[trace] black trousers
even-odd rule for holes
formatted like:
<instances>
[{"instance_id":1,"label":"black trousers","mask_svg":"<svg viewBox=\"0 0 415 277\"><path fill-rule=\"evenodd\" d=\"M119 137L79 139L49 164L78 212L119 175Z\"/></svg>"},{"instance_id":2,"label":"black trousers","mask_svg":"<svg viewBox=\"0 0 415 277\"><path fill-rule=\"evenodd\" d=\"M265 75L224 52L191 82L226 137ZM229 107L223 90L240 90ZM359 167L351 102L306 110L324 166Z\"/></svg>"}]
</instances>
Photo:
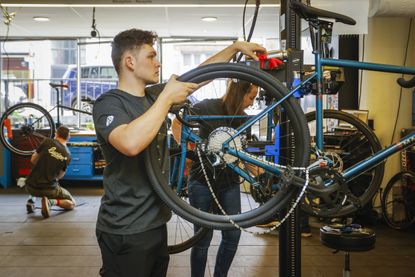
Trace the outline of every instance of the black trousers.
<instances>
[{"instance_id":1,"label":"black trousers","mask_svg":"<svg viewBox=\"0 0 415 277\"><path fill-rule=\"evenodd\" d=\"M106 233L97 230L96 233L101 252L103 264L99 274L104 277L162 277L166 276L169 260L169 256L167 248L167 229L165 224L163 226L141 233L129 235L118 235Z\"/></svg>"}]
</instances>

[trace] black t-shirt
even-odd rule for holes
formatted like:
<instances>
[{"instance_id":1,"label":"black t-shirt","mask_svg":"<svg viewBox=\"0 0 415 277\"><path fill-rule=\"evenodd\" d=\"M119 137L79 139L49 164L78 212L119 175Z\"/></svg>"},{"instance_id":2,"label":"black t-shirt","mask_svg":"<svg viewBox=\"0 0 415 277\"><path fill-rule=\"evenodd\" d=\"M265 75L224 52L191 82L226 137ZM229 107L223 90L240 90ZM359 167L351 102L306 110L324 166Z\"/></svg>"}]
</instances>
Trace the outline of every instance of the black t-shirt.
<instances>
[{"instance_id":1,"label":"black t-shirt","mask_svg":"<svg viewBox=\"0 0 415 277\"><path fill-rule=\"evenodd\" d=\"M140 233L160 226L166 223L171 217L171 212L162 202L153 190L144 164L144 151L135 156L131 157L124 155L110 144L108 138L110 133L118 126L129 123L146 112L154 102L156 97L147 90L145 96L141 97L134 96L118 89L114 89L102 95L96 100L93 110L93 117L98 141L106 161L106 165L103 175L104 194L102 198L97 223L97 229L111 234L131 234ZM158 85L151 88L157 94L163 89L162 85ZM164 132L163 139L166 132L164 125L158 133Z\"/></svg>"},{"instance_id":2,"label":"black t-shirt","mask_svg":"<svg viewBox=\"0 0 415 277\"><path fill-rule=\"evenodd\" d=\"M240 179L238 174L228 167L222 165L215 167L210 166L211 163L203 158L205 167L210 183L217 189L221 190L239 184ZM217 115L225 115L227 114L224 108L223 100L219 98L213 99L206 99L194 105L192 109L192 114L199 115L206 115L210 116ZM206 123L202 125L199 131L199 135L202 139L206 139L213 130L223 126L235 128L236 129L241 124L241 120L229 119L221 119L219 120L206 121ZM196 161L192 162L191 174L191 178L196 180L206 185L206 179L200 167L200 161L198 156L196 156Z\"/></svg>"},{"instance_id":3,"label":"black t-shirt","mask_svg":"<svg viewBox=\"0 0 415 277\"><path fill-rule=\"evenodd\" d=\"M37 161L34 165L31 171L26 180L27 185L33 188L51 188L55 187L58 183L56 178L57 178L61 171L66 171L67 167L70 162L70 155L65 145L54 139L46 138L41 144L36 151L39 156Z\"/></svg>"}]
</instances>

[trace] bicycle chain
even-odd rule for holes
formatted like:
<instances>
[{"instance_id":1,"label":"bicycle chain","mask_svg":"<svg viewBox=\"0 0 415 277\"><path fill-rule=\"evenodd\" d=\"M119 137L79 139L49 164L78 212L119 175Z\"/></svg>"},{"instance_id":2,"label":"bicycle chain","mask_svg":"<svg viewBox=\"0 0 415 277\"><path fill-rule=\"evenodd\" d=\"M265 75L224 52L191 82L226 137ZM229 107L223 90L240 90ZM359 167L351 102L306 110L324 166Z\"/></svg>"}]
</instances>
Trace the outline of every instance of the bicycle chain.
<instances>
[{"instance_id":1,"label":"bicycle chain","mask_svg":"<svg viewBox=\"0 0 415 277\"><path fill-rule=\"evenodd\" d=\"M403 170L407 170L407 150L403 150L402 152L401 150L401 165Z\"/></svg>"},{"instance_id":2,"label":"bicycle chain","mask_svg":"<svg viewBox=\"0 0 415 277\"><path fill-rule=\"evenodd\" d=\"M199 147L196 148L203 173L207 182L210 191L215 202L222 213L222 214L226 216L231 224L236 228L240 230L251 234L258 235L268 234L269 233L276 229L287 220L287 218L291 215L303 196L309 183L309 167L291 167L272 163L264 159L260 159L256 156L250 154L244 151L239 150L239 151L252 158L263 163L264 162L271 166L271 167L275 167L279 169L288 169L305 171L306 179L305 183L299 195L296 200L283 218L274 226L268 229L268 231L257 232L248 230L240 226L234 221L233 221L220 204L214 192L206 172L201 156Z\"/></svg>"}]
</instances>

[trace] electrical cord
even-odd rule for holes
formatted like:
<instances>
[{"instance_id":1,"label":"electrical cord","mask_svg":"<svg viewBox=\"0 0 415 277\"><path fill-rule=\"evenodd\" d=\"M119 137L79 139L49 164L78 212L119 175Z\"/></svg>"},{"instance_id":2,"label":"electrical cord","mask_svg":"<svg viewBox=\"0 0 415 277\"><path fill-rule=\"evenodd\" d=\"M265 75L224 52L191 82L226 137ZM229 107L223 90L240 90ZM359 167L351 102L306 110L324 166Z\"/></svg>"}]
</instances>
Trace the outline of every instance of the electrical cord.
<instances>
[{"instance_id":1,"label":"electrical cord","mask_svg":"<svg viewBox=\"0 0 415 277\"><path fill-rule=\"evenodd\" d=\"M8 52L6 50L5 45L9 38L10 25L12 21L15 16L15 12L9 13L7 7L3 7L2 2L1 0L0 2L0 7L2 11L3 17L3 21L6 26L6 34L4 40L1 42L3 43L2 47L3 51L2 51L6 57L7 64L6 65L6 76L5 81L6 79L5 86L5 92L6 90L6 84L8 87L9 83L9 77L10 60ZM4 100L5 98L6 109L8 106L7 99L5 96ZM0 100L0 107L1 105L2 104ZM1 74L0 72L0 76L1 78Z\"/></svg>"},{"instance_id":2,"label":"electrical cord","mask_svg":"<svg viewBox=\"0 0 415 277\"><path fill-rule=\"evenodd\" d=\"M362 92L363 74L364 70L360 70L360 80L359 89L358 94L359 92L358 99L358 109L360 109L360 105L361 101ZM367 35L363 34L362 49L362 55L361 62L364 62L365 60L365 46L366 36Z\"/></svg>"},{"instance_id":3,"label":"electrical cord","mask_svg":"<svg viewBox=\"0 0 415 277\"><path fill-rule=\"evenodd\" d=\"M398 104L396 117L392 134L392 136L390 144L392 144L394 140L395 133L400 112L401 101L403 89L404 88L400 87L400 91ZM409 27L408 31L406 47L404 57L404 61L403 66L406 66L407 62L408 51L409 45L412 29L413 18L411 18L409 23ZM404 75L405 74L402 74L402 78Z\"/></svg>"},{"instance_id":4,"label":"electrical cord","mask_svg":"<svg viewBox=\"0 0 415 277\"><path fill-rule=\"evenodd\" d=\"M243 37L244 41L246 41L246 37L245 22L246 10L247 4L249 0L246 0L244 5L243 12L242 24L243 26L242 25L243 29Z\"/></svg>"},{"instance_id":5,"label":"electrical cord","mask_svg":"<svg viewBox=\"0 0 415 277\"><path fill-rule=\"evenodd\" d=\"M249 0L246 0L244 7L243 16L243 32L244 40L248 42L250 42L251 38L252 38L253 32L255 28L258 14L260 5L260 0L256 0L256 5L252 22L250 29L250 31L247 38L245 38L245 18L246 8L248 1ZM236 62L238 62L242 59L243 55L241 52L236 60Z\"/></svg>"}]
</instances>

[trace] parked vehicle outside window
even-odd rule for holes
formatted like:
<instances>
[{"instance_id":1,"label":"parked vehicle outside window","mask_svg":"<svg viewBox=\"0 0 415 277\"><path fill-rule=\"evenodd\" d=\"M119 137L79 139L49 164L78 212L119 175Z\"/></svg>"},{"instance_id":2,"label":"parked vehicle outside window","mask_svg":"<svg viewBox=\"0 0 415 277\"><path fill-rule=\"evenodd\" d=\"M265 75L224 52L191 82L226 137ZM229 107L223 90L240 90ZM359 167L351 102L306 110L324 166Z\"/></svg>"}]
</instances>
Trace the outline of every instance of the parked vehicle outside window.
<instances>
[{"instance_id":1,"label":"parked vehicle outside window","mask_svg":"<svg viewBox=\"0 0 415 277\"><path fill-rule=\"evenodd\" d=\"M113 66L105 65L107 66L99 65L88 66L81 66L81 110L92 111L92 105L87 101L93 101L98 98L101 94L106 92L111 89L116 88L118 79L117 74ZM63 81L68 85L68 89L63 89L62 103L63 105L77 108L77 68L75 64L68 67L68 68L63 77Z\"/></svg>"}]
</instances>

